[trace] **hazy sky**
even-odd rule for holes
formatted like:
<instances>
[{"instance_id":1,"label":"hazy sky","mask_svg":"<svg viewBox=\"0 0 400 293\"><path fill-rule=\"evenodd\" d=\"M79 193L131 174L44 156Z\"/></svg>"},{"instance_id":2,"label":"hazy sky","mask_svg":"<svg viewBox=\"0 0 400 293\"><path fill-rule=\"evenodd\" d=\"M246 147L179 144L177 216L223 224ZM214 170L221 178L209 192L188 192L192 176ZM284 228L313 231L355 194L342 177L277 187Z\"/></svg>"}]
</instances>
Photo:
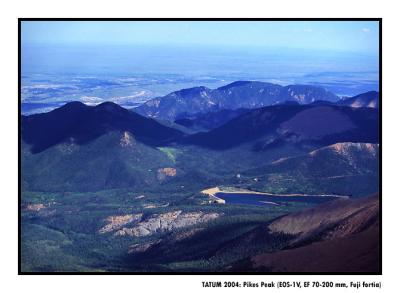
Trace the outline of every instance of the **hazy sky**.
<instances>
[{"instance_id":1,"label":"hazy sky","mask_svg":"<svg viewBox=\"0 0 400 293\"><path fill-rule=\"evenodd\" d=\"M219 47L224 46L273 48L292 48L336 51L355 52L378 55L379 41L378 22L364 21L308 21L304 22L294 21L182 21L175 22L159 21L57 21L50 22L42 21L28 21L22 23L22 41L23 45L32 44L61 44L66 45L107 44L118 45L193 46Z\"/></svg>"}]
</instances>

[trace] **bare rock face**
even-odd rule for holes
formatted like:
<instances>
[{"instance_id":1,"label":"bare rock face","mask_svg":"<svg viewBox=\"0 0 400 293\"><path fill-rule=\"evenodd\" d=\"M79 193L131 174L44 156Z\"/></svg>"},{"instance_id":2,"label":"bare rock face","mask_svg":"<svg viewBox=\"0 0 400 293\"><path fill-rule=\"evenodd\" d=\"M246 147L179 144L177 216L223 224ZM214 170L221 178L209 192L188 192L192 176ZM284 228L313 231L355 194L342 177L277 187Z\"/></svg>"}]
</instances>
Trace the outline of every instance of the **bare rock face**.
<instances>
[{"instance_id":1,"label":"bare rock face","mask_svg":"<svg viewBox=\"0 0 400 293\"><path fill-rule=\"evenodd\" d=\"M54 201L49 201L51 202L43 203L25 203L21 205L21 209L22 211L31 212L35 214L35 216L43 218L46 217L50 217L55 215L57 211L54 207L57 203Z\"/></svg>"},{"instance_id":2,"label":"bare rock face","mask_svg":"<svg viewBox=\"0 0 400 293\"><path fill-rule=\"evenodd\" d=\"M376 157L379 152L379 145L377 144L365 143L353 143L347 142L345 143L337 143L330 146L329 147L336 152L344 156L351 156L351 153L357 151L364 151L372 156Z\"/></svg>"},{"instance_id":3,"label":"bare rock face","mask_svg":"<svg viewBox=\"0 0 400 293\"><path fill-rule=\"evenodd\" d=\"M142 218L142 214L126 214L128 215L114 216L110 216L105 220L109 223L103 227L99 230L99 233L103 234L104 233L115 231L128 224L134 222L138 221Z\"/></svg>"},{"instance_id":4,"label":"bare rock face","mask_svg":"<svg viewBox=\"0 0 400 293\"><path fill-rule=\"evenodd\" d=\"M172 177L176 176L177 172L178 171L174 168L169 167L165 168L162 168L158 169L157 174L157 176L158 180L162 181L166 179L168 177Z\"/></svg>"},{"instance_id":5,"label":"bare rock face","mask_svg":"<svg viewBox=\"0 0 400 293\"><path fill-rule=\"evenodd\" d=\"M172 231L172 230L210 221L219 217L219 213L214 213L194 212L184 213L181 211L175 211L162 214L157 214L143 221L138 222L135 226L131 227L125 227L115 232L115 235L122 236L126 235L139 237L151 235L158 232Z\"/></svg>"},{"instance_id":6,"label":"bare rock face","mask_svg":"<svg viewBox=\"0 0 400 293\"><path fill-rule=\"evenodd\" d=\"M56 147L61 154L64 155L69 155L73 153L79 149L79 147L75 142L74 138L71 137L67 142L59 144Z\"/></svg>"},{"instance_id":7,"label":"bare rock face","mask_svg":"<svg viewBox=\"0 0 400 293\"><path fill-rule=\"evenodd\" d=\"M129 247L128 252L130 254L138 254L150 251L154 249L160 249L162 250L168 247L174 246L178 242L188 239L207 229L203 227L195 227L193 228L184 229L180 231L174 232L167 236L162 238L150 241L143 243L134 244Z\"/></svg>"},{"instance_id":8,"label":"bare rock face","mask_svg":"<svg viewBox=\"0 0 400 293\"><path fill-rule=\"evenodd\" d=\"M135 142L133 137L132 136L129 132L125 131L122 136L120 140L120 146L123 147L129 147L133 146L134 142Z\"/></svg>"},{"instance_id":9,"label":"bare rock face","mask_svg":"<svg viewBox=\"0 0 400 293\"><path fill-rule=\"evenodd\" d=\"M40 203L38 204L28 204L25 209L25 210L29 211L33 211L37 212L41 210L46 208L46 206L44 204Z\"/></svg>"}]
</instances>

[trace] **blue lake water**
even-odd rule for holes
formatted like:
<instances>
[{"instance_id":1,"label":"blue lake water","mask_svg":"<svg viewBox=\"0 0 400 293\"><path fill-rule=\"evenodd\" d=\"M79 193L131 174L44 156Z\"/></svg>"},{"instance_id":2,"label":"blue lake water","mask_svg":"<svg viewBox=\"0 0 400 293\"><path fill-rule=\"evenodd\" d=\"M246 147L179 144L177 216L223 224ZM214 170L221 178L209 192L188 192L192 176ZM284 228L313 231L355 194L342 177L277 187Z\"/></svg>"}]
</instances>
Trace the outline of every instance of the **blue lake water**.
<instances>
[{"instance_id":1,"label":"blue lake water","mask_svg":"<svg viewBox=\"0 0 400 293\"><path fill-rule=\"evenodd\" d=\"M225 200L227 204L245 204L262 206L269 205L274 205L274 203L280 205L291 202L310 203L317 204L326 202L338 198L333 196L312 196L314 195L306 196L278 196L254 194L238 193L217 193L216 195L217 197Z\"/></svg>"}]
</instances>

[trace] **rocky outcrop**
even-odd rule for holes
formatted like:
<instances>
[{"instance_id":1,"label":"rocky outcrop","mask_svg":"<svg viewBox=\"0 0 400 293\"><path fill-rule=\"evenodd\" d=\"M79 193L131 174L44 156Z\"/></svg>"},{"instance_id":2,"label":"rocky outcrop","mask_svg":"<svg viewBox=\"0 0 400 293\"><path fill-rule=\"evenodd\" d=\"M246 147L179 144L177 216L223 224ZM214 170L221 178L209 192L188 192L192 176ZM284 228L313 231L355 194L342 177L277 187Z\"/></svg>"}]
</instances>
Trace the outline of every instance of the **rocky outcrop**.
<instances>
[{"instance_id":1,"label":"rocky outcrop","mask_svg":"<svg viewBox=\"0 0 400 293\"><path fill-rule=\"evenodd\" d=\"M120 140L120 146L123 147L129 147L133 145L134 144L134 140L132 136L129 132L125 131L123 134L123 135Z\"/></svg>"},{"instance_id":2,"label":"rocky outcrop","mask_svg":"<svg viewBox=\"0 0 400 293\"><path fill-rule=\"evenodd\" d=\"M138 222L142 218L142 214L126 214L128 215L114 216L110 216L105 220L109 223L103 227L99 230L99 233L103 234L104 233L115 231L128 224L134 222Z\"/></svg>"},{"instance_id":3,"label":"rocky outcrop","mask_svg":"<svg viewBox=\"0 0 400 293\"><path fill-rule=\"evenodd\" d=\"M166 168L162 168L158 169L157 174L157 176L158 180L162 181L166 179L168 177L173 177L177 175L177 170L174 168L168 167Z\"/></svg>"},{"instance_id":4,"label":"rocky outcrop","mask_svg":"<svg viewBox=\"0 0 400 293\"><path fill-rule=\"evenodd\" d=\"M29 211L33 211L37 212L41 210L46 208L46 206L44 204L40 203L38 204L28 204L25 208L25 210Z\"/></svg>"},{"instance_id":5,"label":"rocky outcrop","mask_svg":"<svg viewBox=\"0 0 400 293\"><path fill-rule=\"evenodd\" d=\"M352 155L352 153L357 152L363 152L372 156L375 157L378 155L379 151L379 144L363 143L356 143L346 142L344 143L337 143L327 147L333 150L339 154L347 157Z\"/></svg>"},{"instance_id":6,"label":"rocky outcrop","mask_svg":"<svg viewBox=\"0 0 400 293\"><path fill-rule=\"evenodd\" d=\"M158 232L172 231L173 230L190 226L201 223L207 222L215 219L219 217L218 213L190 212L185 213L179 210L179 211L170 212L162 214L156 214L145 220L139 222L132 227L125 227L115 232L115 235L122 236L135 236L137 237L148 236Z\"/></svg>"},{"instance_id":7,"label":"rocky outcrop","mask_svg":"<svg viewBox=\"0 0 400 293\"><path fill-rule=\"evenodd\" d=\"M74 138L70 137L67 141L68 142L58 144L56 147L57 150L63 155L69 155L73 153L79 149L79 145L77 145Z\"/></svg>"},{"instance_id":8,"label":"rocky outcrop","mask_svg":"<svg viewBox=\"0 0 400 293\"><path fill-rule=\"evenodd\" d=\"M129 247L128 254L139 254L147 252L150 252L150 255L153 252L167 251L172 247L176 246L178 242L183 241L189 239L207 229L203 227L197 227L193 228L183 229L179 231L171 233L162 238L147 242L143 243L134 244Z\"/></svg>"}]
</instances>

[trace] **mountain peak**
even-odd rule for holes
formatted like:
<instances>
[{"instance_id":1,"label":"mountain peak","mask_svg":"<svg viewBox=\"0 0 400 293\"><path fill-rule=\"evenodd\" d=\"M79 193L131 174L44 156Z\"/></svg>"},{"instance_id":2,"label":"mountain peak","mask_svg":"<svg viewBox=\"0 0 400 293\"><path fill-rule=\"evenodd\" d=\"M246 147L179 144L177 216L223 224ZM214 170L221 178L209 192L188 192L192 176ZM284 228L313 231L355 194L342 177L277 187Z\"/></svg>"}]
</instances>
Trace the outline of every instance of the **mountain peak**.
<instances>
[{"instance_id":1,"label":"mountain peak","mask_svg":"<svg viewBox=\"0 0 400 293\"><path fill-rule=\"evenodd\" d=\"M204 86L197 86L199 87L194 87L190 88L182 89L178 91L174 92L175 94L186 95L191 95L200 93L204 91L210 91L210 89Z\"/></svg>"},{"instance_id":2,"label":"mountain peak","mask_svg":"<svg viewBox=\"0 0 400 293\"><path fill-rule=\"evenodd\" d=\"M70 110L68 111L75 109L80 109L88 107L88 106L83 103L79 101L71 101L56 109L54 110Z\"/></svg>"},{"instance_id":3,"label":"mountain peak","mask_svg":"<svg viewBox=\"0 0 400 293\"><path fill-rule=\"evenodd\" d=\"M108 102L104 102L96 106L93 107L97 110L105 111L111 113L124 113L129 112L128 110L115 103L107 101Z\"/></svg>"},{"instance_id":4,"label":"mountain peak","mask_svg":"<svg viewBox=\"0 0 400 293\"><path fill-rule=\"evenodd\" d=\"M235 81L231 83L224 86L218 88L218 90L224 90L234 87L242 86L247 85L253 82L251 81Z\"/></svg>"}]
</instances>

